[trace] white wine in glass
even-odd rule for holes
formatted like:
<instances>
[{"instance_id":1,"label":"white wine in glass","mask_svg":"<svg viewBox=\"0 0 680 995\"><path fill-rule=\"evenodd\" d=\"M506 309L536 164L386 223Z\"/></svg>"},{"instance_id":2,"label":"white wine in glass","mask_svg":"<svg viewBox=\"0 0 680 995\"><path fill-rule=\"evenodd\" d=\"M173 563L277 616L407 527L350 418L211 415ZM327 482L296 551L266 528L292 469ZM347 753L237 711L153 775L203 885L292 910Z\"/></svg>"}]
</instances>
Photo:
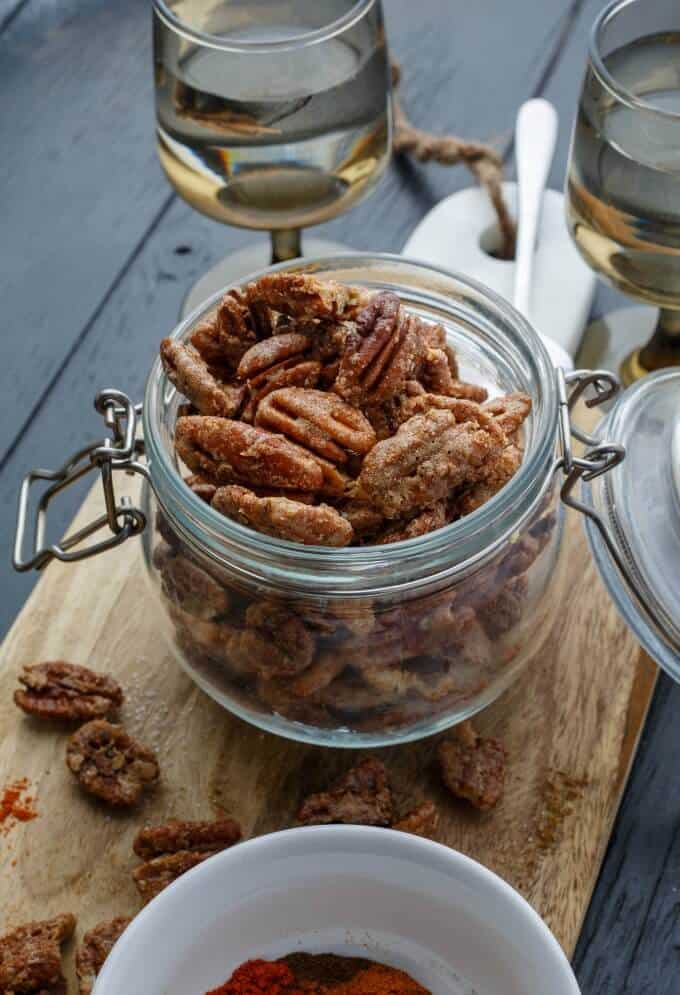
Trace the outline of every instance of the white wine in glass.
<instances>
[{"instance_id":1,"label":"white wine in glass","mask_svg":"<svg viewBox=\"0 0 680 995\"><path fill-rule=\"evenodd\" d=\"M596 23L591 42L591 55L575 125L567 187L568 222L574 241L590 266L625 293L661 308L653 338L644 347L635 349L622 360L621 373L627 383L654 369L680 363L680 7L675 0L618 0L606 9ZM613 336L618 331L615 319L611 324Z\"/></svg>"},{"instance_id":2,"label":"white wine in glass","mask_svg":"<svg viewBox=\"0 0 680 995\"><path fill-rule=\"evenodd\" d=\"M163 169L179 194L197 210L225 224L272 232L272 260L279 261L301 255L300 230L343 214L373 189L388 164L391 148L391 125L389 63L380 0L290 0L286 3L245 0L154 0L154 38L158 152Z\"/></svg>"}]
</instances>

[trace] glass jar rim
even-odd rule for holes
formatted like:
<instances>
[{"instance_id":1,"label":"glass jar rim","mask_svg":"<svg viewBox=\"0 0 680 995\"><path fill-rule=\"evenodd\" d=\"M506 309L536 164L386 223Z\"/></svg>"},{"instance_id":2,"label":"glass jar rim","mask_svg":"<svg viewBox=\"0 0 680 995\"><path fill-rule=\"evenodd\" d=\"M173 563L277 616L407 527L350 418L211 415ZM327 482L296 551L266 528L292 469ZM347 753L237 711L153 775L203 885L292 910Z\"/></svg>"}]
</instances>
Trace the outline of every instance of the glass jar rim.
<instances>
[{"instance_id":1,"label":"glass jar rim","mask_svg":"<svg viewBox=\"0 0 680 995\"><path fill-rule=\"evenodd\" d=\"M228 52L246 54L268 54L295 50L323 43L352 27L375 5L376 0L355 0L351 8L339 18L320 28L283 39L268 41L261 41L238 39L225 35L217 35L197 29L183 21L174 13L165 0L153 0L153 7L160 18L173 30L188 40L205 47Z\"/></svg>"},{"instance_id":2,"label":"glass jar rim","mask_svg":"<svg viewBox=\"0 0 680 995\"><path fill-rule=\"evenodd\" d=\"M398 564L404 567L421 565L423 584L441 575L449 576L452 570L465 570L494 553L533 512L549 484L554 470L557 427L557 392L554 368L545 346L527 320L504 299L477 281L438 267L395 254L360 252L282 263L242 278L235 286L241 286L267 273L294 268L313 272L333 265L365 263L409 267L423 273L453 281L463 290L481 297L497 318L512 327L531 364L543 403L538 411L536 439L516 474L499 492L477 510L459 520L423 536L384 545L340 547L309 546L264 535L223 516L187 487L160 435L161 406L168 390L175 390L166 375L159 358L155 360L147 382L144 405L144 432L152 486L163 509L177 523L176 509L190 514L190 528L179 526L185 538L196 543L195 525L201 530L200 547L217 559L228 557L230 543L233 552L258 554L264 573L274 560L285 560L287 570L298 570L297 579L305 578L311 588L318 584L320 575L352 594L363 594L346 582L354 574ZM425 567L436 554L469 548L498 521L507 522L490 543L482 544L474 555L464 555L442 571L431 573ZM170 337L182 339L198 318L215 306L230 286L213 295L178 324ZM412 588L417 582L413 573L403 582ZM397 578L388 585L398 591ZM210 539L218 539L219 551Z\"/></svg>"},{"instance_id":3,"label":"glass jar rim","mask_svg":"<svg viewBox=\"0 0 680 995\"><path fill-rule=\"evenodd\" d=\"M597 16L590 31L589 52L591 66L602 84L616 100L632 109L680 123L680 112L659 107L653 103L637 96L619 81L609 69L602 54L602 41L605 30L621 11L635 4L640 3L644 0L611 0Z\"/></svg>"}]
</instances>

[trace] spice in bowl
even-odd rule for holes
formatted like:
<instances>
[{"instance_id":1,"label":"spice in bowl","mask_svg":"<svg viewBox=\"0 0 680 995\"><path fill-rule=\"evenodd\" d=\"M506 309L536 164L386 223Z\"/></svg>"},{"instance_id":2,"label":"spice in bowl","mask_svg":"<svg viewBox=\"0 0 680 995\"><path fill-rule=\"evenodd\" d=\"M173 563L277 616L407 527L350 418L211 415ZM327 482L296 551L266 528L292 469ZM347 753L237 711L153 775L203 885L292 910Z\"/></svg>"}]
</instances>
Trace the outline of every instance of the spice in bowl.
<instances>
[{"instance_id":1,"label":"spice in bowl","mask_svg":"<svg viewBox=\"0 0 680 995\"><path fill-rule=\"evenodd\" d=\"M327 953L322 954L294 953L275 961L252 960L241 965L223 985L204 995L430 995L429 991L424 988L403 971L363 958L348 957Z\"/></svg>"}]
</instances>

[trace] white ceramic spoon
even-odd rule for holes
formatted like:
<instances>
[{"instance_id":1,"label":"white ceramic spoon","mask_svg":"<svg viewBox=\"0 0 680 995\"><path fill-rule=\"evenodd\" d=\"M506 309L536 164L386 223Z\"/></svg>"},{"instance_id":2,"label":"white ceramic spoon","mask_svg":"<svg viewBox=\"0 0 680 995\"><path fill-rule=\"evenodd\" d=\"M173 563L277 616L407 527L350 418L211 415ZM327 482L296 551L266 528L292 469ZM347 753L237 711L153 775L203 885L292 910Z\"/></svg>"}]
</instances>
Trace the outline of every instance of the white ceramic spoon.
<instances>
[{"instance_id":1,"label":"white ceramic spoon","mask_svg":"<svg viewBox=\"0 0 680 995\"><path fill-rule=\"evenodd\" d=\"M514 296L514 305L528 320L532 321L531 306L532 278L537 239L545 189L553 158L557 136L558 118L556 110L546 99L533 99L524 103L518 112L515 135L515 155L517 167L518 198ZM555 365L568 369L573 368L573 362L568 353L550 337L540 335Z\"/></svg>"}]
</instances>

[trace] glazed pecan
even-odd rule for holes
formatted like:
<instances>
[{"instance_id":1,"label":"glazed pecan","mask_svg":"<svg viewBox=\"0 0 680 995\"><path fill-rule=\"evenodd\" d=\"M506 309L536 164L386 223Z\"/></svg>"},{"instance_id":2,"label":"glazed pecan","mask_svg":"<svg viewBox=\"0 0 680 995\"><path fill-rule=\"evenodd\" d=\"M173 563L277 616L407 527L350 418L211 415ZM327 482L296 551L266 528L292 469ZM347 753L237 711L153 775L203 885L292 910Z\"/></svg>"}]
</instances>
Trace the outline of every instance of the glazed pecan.
<instances>
[{"instance_id":1,"label":"glazed pecan","mask_svg":"<svg viewBox=\"0 0 680 995\"><path fill-rule=\"evenodd\" d=\"M146 826L139 830L133 842L134 853L144 860L165 854L174 853L185 850L196 852L217 852L231 846L240 841L242 834L240 824L231 818L211 821L189 821L171 820L164 824L156 826Z\"/></svg>"},{"instance_id":2,"label":"glazed pecan","mask_svg":"<svg viewBox=\"0 0 680 995\"><path fill-rule=\"evenodd\" d=\"M521 393L516 393L490 399L483 406L483 410L490 414L509 438L519 429L530 413L532 405L531 399L528 395Z\"/></svg>"},{"instance_id":3,"label":"glazed pecan","mask_svg":"<svg viewBox=\"0 0 680 995\"><path fill-rule=\"evenodd\" d=\"M497 456L505 443L505 436L493 419L482 413L474 420L458 423L451 411L433 410L426 414L415 416L401 426L395 436L378 443L366 457L358 480L357 495L366 500L388 517L397 518L431 505L447 496L454 488L473 483L481 477L487 464Z\"/></svg>"},{"instance_id":4,"label":"glazed pecan","mask_svg":"<svg viewBox=\"0 0 680 995\"><path fill-rule=\"evenodd\" d=\"M62 972L60 946L72 936L76 923L75 917L66 913L50 920L31 922L18 927L0 938L0 991L8 995L23 995L28 992L40 995L66 995L66 984Z\"/></svg>"},{"instance_id":5,"label":"glazed pecan","mask_svg":"<svg viewBox=\"0 0 680 995\"><path fill-rule=\"evenodd\" d=\"M213 507L229 517L266 535L308 545L319 545L339 547L347 545L353 538L352 526L340 513L327 504L309 505L280 496L270 497L259 497L248 489L237 485L230 485L218 489L213 500Z\"/></svg>"},{"instance_id":6,"label":"glazed pecan","mask_svg":"<svg viewBox=\"0 0 680 995\"><path fill-rule=\"evenodd\" d=\"M298 822L307 825L339 823L389 826L392 818L392 796L384 763L375 758L369 756L333 783L328 791L309 796L303 803L298 814Z\"/></svg>"},{"instance_id":7,"label":"glazed pecan","mask_svg":"<svg viewBox=\"0 0 680 995\"><path fill-rule=\"evenodd\" d=\"M67 747L67 765L84 789L112 806L119 807L131 806L138 802L145 788L158 780L160 772L156 756L152 751L129 736L120 725L114 725L104 720L94 720L81 727L70 737Z\"/></svg>"},{"instance_id":8,"label":"glazed pecan","mask_svg":"<svg viewBox=\"0 0 680 995\"><path fill-rule=\"evenodd\" d=\"M76 971L78 979L80 995L91 995L96 979L113 947L132 920L128 917L117 917L109 921L102 922L92 929L85 933L76 955Z\"/></svg>"},{"instance_id":9,"label":"glazed pecan","mask_svg":"<svg viewBox=\"0 0 680 995\"><path fill-rule=\"evenodd\" d=\"M407 421L415 415L424 414L434 409L449 410L455 417L457 422L484 419L484 415L480 415L480 407L475 398L458 397L424 392L420 394L403 398L391 414L391 419L395 428Z\"/></svg>"},{"instance_id":10,"label":"glazed pecan","mask_svg":"<svg viewBox=\"0 0 680 995\"><path fill-rule=\"evenodd\" d=\"M469 514L486 503L512 478L519 468L522 462L522 452L518 447L512 444L507 444L496 459L490 462L481 479L456 498L454 502L456 514L462 516Z\"/></svg>"},{"instance_id":11,"label":"glazed pecan","mask_svg":"<svg viewBox=\"0 0 680 995\"><path fill-rule=\"evenodd\" d=\"M277 390L267 396L260 404L256 418L257 425L282 434L331 462L342 463L347 461L348 453L364 454L370 451L376 441L376 436L370 424L362 414L339 397L322 391L292 387Z\"/></svg>"},{"instance_id":12,"label":"glazed pecan","mask_svg":"<svg viewBox=\"0 0 680 995\"><path fill-rule=\"evenodd\" d=\"M419 379L428 392L443 395L456 396L456 390L460 390L457 366L452 358L452 353L443 347L428 347L423 351L419 373Z\"/></svg>"},{"instance_id":13,"label":"glazed pecan","mask_svg":"<svg viewBox=\"0 0 680 995\"><path fill-rule=\"evenodd\" d=\"M432 507L426 509L408 521L393 523L386 529L375 536L372 541L375 544L387 544L410 539L427 534L432 531L443 527L447 521L447 509L446 502L440 501Z\"/></svg>"},{"instance_id":14,"label":"glazed pecan","mask_svg":"<svg viewBox=\"0 0 680 995\"><path fill-rule=\"evenodd\" d=\"M230 605L230 597L225 587L186 555L167 556L160 565L162 587L167 598L176 603L186 612L199 618L208 619L227 612Z\"/></svg>"},{"instance_id":15,"label":"glazed pecan","mask_svg":"<svg viewBox=\"0 0 680 995\"><path fill-rule=\"evenodd\" d=\"M398 296L386 291L376 297L357 317L355 334L348 338L333 390L352 404L379 404L401 392L416 370L422 353L421 323L413 314L402 318Z\"/></svg>"},{"instance_id":16,"label":"glazed pecan","mask_svg":"<svg viewBox=\"0 0 680 995\"><path fill-rule=\"evenodd\" d=\"M399 831L430 838L436 834L439 821L439 813L433 802L427 801L415 808L395 823L392 828Z\"/></svg>"},{"instance_id":17,"label":"glazed pecan","mask_svg":"<svg viewBox=\"0 0 680 995\"><path fill-rule=\"evenodd\" d=\"M270 337L255 344L243 355L237 369L237 375L240 379L255 382L262 376L288 362L297 363L310 346L310 336L296 332L289 332Z\"/></svg>"},{"instance_id":18,"label":"glazed pecan","mask_svg":"<svg viewBox=\"0 0 680 995\"><path fill-rule=\"evenodd\" d=\"M318 461L301 447L280 436L244 423L221 418L195 416L179 419L176 424L175 441L178 454L191 470L218 484L241 483L294 490L315 491L323 487L324 475Z\"/></svg>"},{"instance_id":19,"label":"glazed pecan","mask_svg":"<svg viewBox=\"0 0 680 995\"><path fill-rule=\"evenodd\" d=\"M362 539L368 538L376 534L385 523L385 519L382 513L369 504L356 499L351 499L340 508L342 514L350 524L356 536Z\"/></svg>"},{"instance_id":20,"label":"glazed pecan","mask_svg":"<svg viewBox=\"0 0 680 995\"><path fill-rule=\"evenodd\" d=\"M250 301L240 290L234 289L225 295L219 305L216 318L216 326L223 357L234 369L238 364L242 356L255 342L272 334L274 327L273 316L263 301Z\"/></svg>"},{"instance_id":21,"label":"glazed pecan","mask_svg":"<svg viewBox=\"0 0 680 995\"><path fill-rule=\"evenodd\" d=\"M217 380L196 348L167 337L161 344L160 353L164 368L170 380L201 414L230 418L237 416L245 400L245 389L243 385L233 385Z\"/></svg>"},{"instance_id":22,"label":"glazed pecan","mask_svg":"<svg viewBox=\"0 0 680 995\"><path fill-rule=\"evenodd\" d=\"M185 482L190 489L199 497L208 504L210 504L217 488L215 484L205 479L198 474L194 474L185 478Z\"/></svg>"},{"instance_id":23,"label":"glazed pecan","mask_svg":"<svg viewBox=\"0 0 680 995\"><path fill-rule=\"evenodd\" d=\"M309 667L312 662L316 648L314 638L300 618L283 605L264 601L248 606L245 616L246 628L235 637L229 647L229 656L247 661L252 669L267 680L275 677L294 676Z\"/></svg>"},{"instance_id":24,"label":"glazed pecan","mask_svg":"<svg viewBox=\"0 0 680 995\"><path fill-rule=\"evenodd\" d=\"M512 629L521 619L528 591L528 584L525 574L511 579L493 598L482 607L477 609L477 614L482 625L490 638L496 640Z\"/></svg>"},{"instance_id":25,"label":"glazed pecan","mask_svg":"<svg viewBox=\"0 0 680 995\"><path fill-rule=\"evenodd\" d=\"M180 876L215 854L211 852L180 851L153 858L133 869L132 878L144 902L149 902Z\"/></svg>"},{"instance_id":26,"label":"glazed pecan","mask_svg":"<svg viewBox=\"0 0 680 995\"><path fill-rule=\"evenodd\" d=\"M438 754L441 772L446 787L455 795L467 800L478 809L486 811L497 805L503 794L506 770L507 751L498 739L480 737L469 722L465 722L455 730L454 734L441 741L438 747Z\"/></svg>"},{"instance_id":27,"label":"glazed pecan","mask_svg":"<svg viewBox=\"0 0 680 995\"><path fill-rule=\"evenodd\" d=\"M219 331L216 318L212 318L203 322L194 329L190 336L191 345L198 351L207 366L219 365L225 361L225 354L223 346L220 341Z\"/></svg>"},{"instance_id":28,"label":"glazed pecan","mask_svg":"<svg viewBox=\"0 0 680 995\"><path fill-rule=\"evenodd\" d=\"M370 300L370 294L366 291L341 284L329 280L323 281L312 275L300 273L273 273L264 276L246 288L246 296L249 303L263 302L275 311L298 318L313 319L335 319L352 316Z\"/></svg>"},{"instance_id":29,"label":"glazed pecan","mask_svg":"<svg viewBox=\"0 0 680 995\"><path fill-rule=\"evenodd\" d=\"M14 701L24 711L39 718L65 720L86 720L105 716L123 704L123 691L115 680L108 675L97 673L85 667L60 661L24 665L18 681L25 687L14 692Z\"/></svg>"}]
</instances>

